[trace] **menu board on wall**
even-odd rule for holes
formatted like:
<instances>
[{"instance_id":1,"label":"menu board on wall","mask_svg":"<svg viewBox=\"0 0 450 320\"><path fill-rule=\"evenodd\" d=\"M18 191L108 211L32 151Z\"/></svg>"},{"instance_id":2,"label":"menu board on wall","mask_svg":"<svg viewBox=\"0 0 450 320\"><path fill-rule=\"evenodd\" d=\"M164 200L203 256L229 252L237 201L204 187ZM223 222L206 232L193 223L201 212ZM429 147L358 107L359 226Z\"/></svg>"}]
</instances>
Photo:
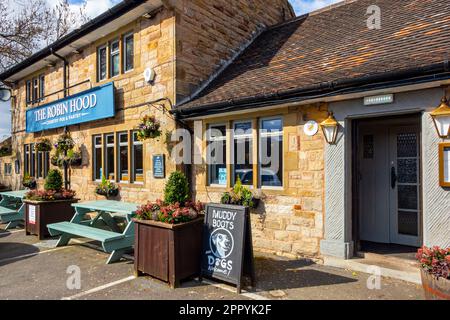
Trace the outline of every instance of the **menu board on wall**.
<instances>
[{"instance_id":1,"label":"menu board on wall","mask_svg":"<svg viewBox=\"0 0 450 320\"><path fill-rule=\"evenodd\" d=\"M439 148L439 152L440 174L440 185L443 187L450 187L450 143L441 143Z\"/></svg>"}]
</instances>

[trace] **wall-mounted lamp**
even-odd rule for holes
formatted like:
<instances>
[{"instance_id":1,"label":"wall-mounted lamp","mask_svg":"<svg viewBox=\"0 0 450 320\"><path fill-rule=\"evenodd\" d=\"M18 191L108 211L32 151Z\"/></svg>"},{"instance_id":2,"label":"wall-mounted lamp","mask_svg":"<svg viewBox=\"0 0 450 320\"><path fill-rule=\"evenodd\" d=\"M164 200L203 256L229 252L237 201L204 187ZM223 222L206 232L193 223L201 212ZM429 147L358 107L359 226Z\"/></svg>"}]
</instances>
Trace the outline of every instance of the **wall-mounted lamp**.
<instances>
[{"instance_id":1,"label":"wall-mounted lamp","mask_svg":"<svg viewBox=\"0 0 450 320\"><path fill-rule=\"evenodd\" d=\"M12 95L11 90L7 88L1 87L0 88L0 101L5 102L9 101L11 99Z\"/></svg>"},{"instance_id":2,"label":"wall-mounted lamp","mask_svg":"<svg viewBox=\"0 0 450 320\"><path fill-rule=\"evenodd\" d=\"M323 131L326 140L328 144L335 144L337 139L338 127L338 123L335 118L332 112L331 113L330 111L329 116L326 120L321 123L321 127Z\"/></svg>"},{"instance_id":3,"label":"wall-mounted lamp","mask_svg":"<svg viewBox=\"0 0 450 320\"><path fill-rule=\"evenodd\" d=\"M445 138L449 136L450 134L450 106L449 106L447 98L444 96L441 101L441 105L430 114L433 120L438 134L440 138Z\"/></svg>"}]
</instances>

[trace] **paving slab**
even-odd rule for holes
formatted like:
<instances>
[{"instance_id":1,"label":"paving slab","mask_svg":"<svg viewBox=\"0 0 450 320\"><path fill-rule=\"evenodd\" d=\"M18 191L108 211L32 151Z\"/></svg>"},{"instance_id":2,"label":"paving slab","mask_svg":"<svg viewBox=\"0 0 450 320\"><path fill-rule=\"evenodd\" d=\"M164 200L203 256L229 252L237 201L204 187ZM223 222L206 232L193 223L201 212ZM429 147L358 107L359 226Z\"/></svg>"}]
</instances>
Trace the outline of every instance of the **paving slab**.
<instances>
[{"instance_id":1,"label":"paving slab","mask_svg":"<svg viewBox=\"0 0 450 320\"><path fill-rule=\"evenodd\" d=\"M292 300L420 300L425 299L422 286L399 280L380 277L380 289L370 290L368 284L369 277L371 286L375 283L372 278L373 274L362 273L338 268L330 267L315 263L307 259L294 261L285 259L266 256L258 256L256 260L257 287L256 292L261 295L271 299Z\"/></svg>"}]
</instances>

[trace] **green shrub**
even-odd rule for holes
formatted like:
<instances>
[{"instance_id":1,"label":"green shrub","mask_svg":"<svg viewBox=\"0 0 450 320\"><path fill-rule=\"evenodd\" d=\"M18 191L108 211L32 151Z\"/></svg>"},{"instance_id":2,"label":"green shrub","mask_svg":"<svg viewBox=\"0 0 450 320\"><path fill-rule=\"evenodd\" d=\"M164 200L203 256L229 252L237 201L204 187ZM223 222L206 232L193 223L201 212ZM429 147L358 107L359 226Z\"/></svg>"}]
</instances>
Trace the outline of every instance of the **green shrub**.
<instances>
[{"instance_id":1,"label":"green shrub","mask_svg":"<svg viewBox=\"0 0 450 320\"><path fill-rule=\"evenodd\" d=\"M164 192L165 198L164 200L166 204L172 204L179 203L183 206L189 198L189 184L186 176L181 172L178 171L171 174L165 188Z\"/></svg>"},{"instance_id":2,"label":"green shrub","mask_svg":"<svg viewBox=\"0 0 450 320\"><path fill-rule=\"evenodd\" d=\"M54 169L49 171L48 176L47 176L44 188L48 191L48 190L59 191L62 189L63 183L63 178L61 172L58 170Z\"/></svg>"}]
</instances>

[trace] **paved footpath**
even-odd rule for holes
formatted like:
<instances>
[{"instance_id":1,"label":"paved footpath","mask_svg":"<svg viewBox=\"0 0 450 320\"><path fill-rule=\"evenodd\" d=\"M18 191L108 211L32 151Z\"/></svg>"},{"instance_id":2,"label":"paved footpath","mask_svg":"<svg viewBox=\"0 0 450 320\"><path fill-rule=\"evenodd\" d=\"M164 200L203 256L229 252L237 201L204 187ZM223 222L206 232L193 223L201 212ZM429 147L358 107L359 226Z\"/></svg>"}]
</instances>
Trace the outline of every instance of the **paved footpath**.
<instances>
[{"instance_id":1,"label":"paved footpath","mask_svg":"<svg viewBox=\"0 0 450 320\"><path fill-rule=\"evenodd\" d=\"M297 299L301 300L312 299L348 299L352 300L365 299L423 299L423 293L419 286L396 280L382 279L382 290L369 290L366 286L368 275L312 264L302 260L292 261L262 257L256 258L257 282L257 289L237 295L232 287L207 281L202 283L194 280L184 283L181 288L173 290L163 283L147 277L133 278L133 261L127 260L110 265L105 265L108 255L91 247L96 244L81 244L72 242L70 246L61 248L54 248L55 240L39 241L33 236L26 237L23 230L4 232L0 224L0 300L17 299L39 299L52 300L67 299L156 300L241 300L264 299ZM75 266L81 273L81 289L68 289L67 283L71 275L66 272Z\"/></svg>"}]
</instances>

